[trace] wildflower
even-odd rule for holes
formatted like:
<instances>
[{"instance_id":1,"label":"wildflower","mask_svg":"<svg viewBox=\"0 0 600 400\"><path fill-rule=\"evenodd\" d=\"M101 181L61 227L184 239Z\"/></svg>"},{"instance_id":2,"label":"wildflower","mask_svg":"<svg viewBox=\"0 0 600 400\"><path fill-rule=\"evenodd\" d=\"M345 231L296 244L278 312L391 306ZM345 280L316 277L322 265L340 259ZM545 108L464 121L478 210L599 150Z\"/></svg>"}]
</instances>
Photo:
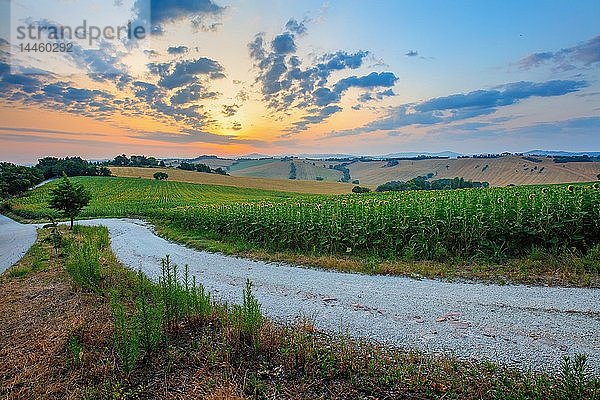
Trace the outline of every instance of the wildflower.
<instances>
[{"instance_id":1,"label":"wildflower","mask_svg":"<svg viewBox=\"0 0 600 400\"><path fill-rule=\"evenodd\" d=\"M599 189L600 187L598 183L594 183L593 186L594 189Z\"/></svg>"},{"instance_id":2,"label":"wildflower","mask_svg":"<svg viewBox=\"0 0 600 400\"><path fill-rule=\"evenodd\" d=\"M352 252L352 248L348 247L347 246L346 253L348 253Z\"/></svg>"},{"instance_id":3,"label":"wildflower","mask_svg":"<svg viewBox=\"0 0 600 400\"><path fill-rule=\"evenodd\" d=\"M529 195L529 199L532 200L530 199L534 199L534 197L535 197L533 193Z\"/></svg>"},{"instance_id":4,"label":"wildflower","mask_svg":"<svg viewBox=\"0 0 600 400\"><path fill-rule=\"evenodd\" d=\"M542 193L547 193L548 191L549 190L545 187L541 189Z\"/></svg>"},{"instance_id":5,"label":"wildflower","mask_svg":"<svg viewBox=\"0 0 600 400\"><path fill-rule=\"evenodd\" d=\"M574 190L574 189L573 185L569 185L567 188L567 189L569 192L573 192Z\"/></svg>"}]
</instances>

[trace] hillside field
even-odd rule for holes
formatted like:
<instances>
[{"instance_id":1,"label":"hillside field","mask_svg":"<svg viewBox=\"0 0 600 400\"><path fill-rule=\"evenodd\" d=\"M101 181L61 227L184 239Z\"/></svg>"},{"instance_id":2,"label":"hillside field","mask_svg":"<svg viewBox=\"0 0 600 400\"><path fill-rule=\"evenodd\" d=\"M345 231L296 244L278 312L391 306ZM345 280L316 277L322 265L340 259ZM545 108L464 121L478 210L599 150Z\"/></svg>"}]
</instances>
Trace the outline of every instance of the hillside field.
<instances>
[{"instance_id":1,"label":"hillside field","mask_svg":"<svg viewBox=\"0 0 600 400\"><path fill-rule=\"evenodd\" d=\"M169 174L169 181L174 181L185 182L241 188L255 189L277 191L310 194L339 194L350 193L352 189L353 185L336 182L328 182L312 180L308 181L298 179L296 180L289 180L289 161L286 166L285 178L263 178L252 176L228 176L191 171L187 171L174 168L168 168L164 169L158 168L118 167L109 167L114 176L124 177L153 179L153 174L160 171Z\"/></svg>"},{"instance_id":2,"label":"hillside field","mask_svg":"<svg viewBox=\"0 0 600 400\"><path fill-rule=\"evenodd\" d=\"M547 184L596 181L600 170L600 162L580 162L556 163L550 158L533 158L535 162L519 156L506 156L508 157L490 158L434 159L424 160L399 160L398 165L387 167L387 161L358 161L347 164L352 180L359 180L361 186L367 186L373 189L382 184L391 181L407 181L418 176L433 174L433 179L462 177L466 180L477 181L487 181L492 186ZM245 161L233 167L231 174L238 176L252 176L285 179L289 176L289 162L271 159L258 162ZM338 161L329 161L294 159L298 171L297 180L313 180L319 175L327 181L338 181L342 176L342 172L329 168L341 163Z\"/></svg>"}]
</instances>

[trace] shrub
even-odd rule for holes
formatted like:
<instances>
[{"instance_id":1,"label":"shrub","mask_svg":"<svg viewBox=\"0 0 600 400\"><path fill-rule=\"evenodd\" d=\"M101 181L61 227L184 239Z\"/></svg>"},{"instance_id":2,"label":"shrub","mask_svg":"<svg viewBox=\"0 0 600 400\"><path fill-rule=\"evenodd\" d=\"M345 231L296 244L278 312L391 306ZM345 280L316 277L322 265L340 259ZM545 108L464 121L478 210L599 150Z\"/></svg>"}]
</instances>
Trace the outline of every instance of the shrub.
<instances>
[{"instance_id":1,"label":"shrub","mask_svg":"<svg viewBox=\"0 0 600 400\"><path fill-rule=\"evenodd\" d=\"M154 179L157 180L167 180L168 178L168 174L163 172L157 172L153 174Z\"/></svg>"},{"instance_id":2,"label":"shrub","mask_svg":"<svg viewBox=\"0 0 600 400\"><path fill-rule=\"evenodd\" d=\"M366 187L356 186L354 186L352 190L353 193L367 193L371 191L372 190Z\"/></svg>"}]
</instances>

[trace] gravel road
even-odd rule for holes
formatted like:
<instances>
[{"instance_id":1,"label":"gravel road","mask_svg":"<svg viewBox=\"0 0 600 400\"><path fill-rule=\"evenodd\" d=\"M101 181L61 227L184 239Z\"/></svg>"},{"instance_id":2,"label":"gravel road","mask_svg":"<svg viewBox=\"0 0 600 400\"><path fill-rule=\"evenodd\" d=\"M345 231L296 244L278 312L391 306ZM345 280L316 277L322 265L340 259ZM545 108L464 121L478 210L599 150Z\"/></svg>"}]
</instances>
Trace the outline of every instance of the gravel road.
<instances>
[{"instance_id":1,"label":"gravel road","mask_svg":"<svg viewBox=\"0 0 600 400\"><path fill-rule=\"evenodd\" d=\"M487 359L506 364L541 370L554 370L564 354L587 353L595 374L600 374L600 289L533 287L517 285L492 285L476 283L452 283L435 280L420 280L398 277L351 274L260 262L194 250L165 240L155 235L151 226L142 221L127 219L100 219L78 222L87 225L103 225L109 228L114 252L125 265L135 269L141 269L153 279L160 275L160 259L169 254L173 262L180 266L188 264L191 272L218 299L240 302L246 278L252 279L255 294L268 317L288 322L301 315L313 317L318 328L336 332L348 332L351 336L369 338L385 343L435 353L442 352L466 358Z\"/></svg>"},{"instance_id":2,"label":"gravel road","mask_svg":"<svg viewBox=\"0 0 600 400\"><path fill-rule=\"evenodd\" d=\"M7 217L0 215L0 274L8 268L21 259L35 241L37 237L36 225L27 225L18 223Z\"/></svg>"}]
</instances>

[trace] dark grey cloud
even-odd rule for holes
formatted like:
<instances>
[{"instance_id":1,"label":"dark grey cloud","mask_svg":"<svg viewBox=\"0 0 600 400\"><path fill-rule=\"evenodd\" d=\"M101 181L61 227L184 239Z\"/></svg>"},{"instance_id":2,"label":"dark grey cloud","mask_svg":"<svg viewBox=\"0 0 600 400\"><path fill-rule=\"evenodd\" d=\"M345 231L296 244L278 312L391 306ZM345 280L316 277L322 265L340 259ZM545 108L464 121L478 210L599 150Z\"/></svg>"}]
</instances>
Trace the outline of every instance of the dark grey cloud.
<instances>
[{"instance_id":1,"label":"dark grey cloud","mask_svg":"<svg viewBox=\"0 0 600 400\"><path fill-rule=\"evenodd\" d=\"M383 72L381 73L373 72L365 76L360 77L354 76L342 79L336 83L334 87L337 92L342 92L351 87L365 88L384 87L393 87L398 79L393 72Z\"/></svg>"},{"instance_id":2,"label":"dark grey cloud","mask_svg":"<svg viewBox=\"0 0 600 400\"><path fill-rule=\"evenodd\" d=\"M305 21L296 21L298 20L292 18L292 19L288 20L288 21L285 26L285 29L290 32L297 35L301 35L307 32L307 28L305 24Z\"/></svg>"},{"instance_id":3,"label":"dark grey cloud","mask_svg":"<svg viewBox=\"0 0 600 400\"><path fill-rule=\"evenodd\" d=\"M182 46L169 46L167 50L168 54L173 55L178 55L187 53L189 50L190 49L186 46L180 45Z\"/></svg>"},{"instance_id":4,"label":"dark grey cloud","mask_svg":"<svg viewBox=\"0 0 600 400\"><path fill-rule=\"evenodd\" d=\"M159 85L168 89L172 89L193 83L197 83L199 74L215 79L225 78L224 69L217 61L204 57L193 60L187 60L169 63L152 63L148 64L148 68L151 73L160 76Z\"/></svg>"},{"instance_id":5,"label":"dark grey cloud","mask_svg":"<svg viewBox=\"0 0 600 400\"><path fill-rule=\"evenodd\" d=\"M392 89L389 89L385 90L373 93L374 92L366 92L360 95L358 99L359 102L367 102L377 100L381 100L386 97L396 96L395 95L394 91Z\"/></svg>"},{"instance_id":6,"label":"dark grey cloud","mask_svg":"<svg viewBox=\"0 0 600 400\"><path fill-rule=\"evenodd\" d=\"M296 45L294 39L294 35L290 33L284 33L276 36L273 40L271 44L274 52L277 54L288 54L296 52Z\"/></svg>"},{"instance_id":7,"label":"dark grey cloud","mask_svg":"<svg viewBox=\"0 0 600 400\"><path fill-rule=\"evenodd\" d=\"M287 133L283 134L282 137L288 137L297 132L307 129L309 125L313 124L317 124L322 122L332 115L342 110L342 108L336 105L331 105L318 109L314 109L313 112L307 115L303 116L301 120L293 123L291 128L286 130Z\"/></svg>"},{"instance_id":8,"label":"dark grey cloud","mask_svg":"<svg viewBox=\"0 0 600 400\"><path fill-rule=\"evenodd\" d=\"M173 95L170 99L171 104L175 105L179 105L188 103L204 99L213 99L217 98L220 94L216 92L209 91L200 84L193 84L179 90Z\"/></svg>"},{"instance_id":9,"label":"dark grey cloud","mask_svg":"<svg viewBox=\"0 0 600 400\"><path fill-rule=\"evenodd\" d=\"M527 70L545 64L550 63L555 68L561 70L568 70L576 68L578 65L588 67L600 62L600 35L577 45L554 52L542 52L530 54L519 61L518 65L523 69Z\"/></svg>"},{"instance_id":10,"label":"dark grey cloud","mask_svg":"<svg viewBox=\"0 0 600 400\"><path fill-rule=\"evenodd\" d=\"M500 87L496 90L479 90L463 94L457 94L449 96L436 98L426 101L415 106L415 110L420 111L440 111L454 109L470 108L485 109L494 109L501 106L511 105L523 99L536 96L541 97L559 96L577 91L589 85L584 81L555 80L542 83L526 82L519 82L507 84Z\"/></svg>"},{"instance_id":11,"label":"dark grey cloud","mask_svg":"<svg viewBox=\"0 0 600 400\"><path fill-rule=\"evenodd\" d=\"M554 80L540 83L528 82L518 82L502 85L495 89L474 91L464 94L457 94L443 97L435 98L415 104L407 104L391 109L386 117L369 123L359 128L343 131L331 132L328 136L344 136L357 135L377 131L393 131L410 125L430 125L465 120L473 117L492 114L499 108L515 104L522 100L533 97L549 97L560 96L575 92L590 85L585 81Z\"/></svg>"},{"instance_id":12,"label":"dark grey cloud","mask_svg":"<svg viewBox=\"0 0 600 400\"><path fill-rule=\"evenodd\" d=\"M222 13L225 7L221 7L211 0L151 0L151 11L152 25L160 25L164 23L193 15L214 15Z\"/></svg>"},{"instance_id":13,"label":"dark grey cloud","mask_svg":"<svg viewBox=\"0 0 600 400\"><path fill-rule=\"evenodd\" d=\"M301 59L296 54L297 46L295 41L296 35L307 33L305 24L292 19L286 25L285 31L270 41L265 40L265 33L258 33L248 45L248 49L258 71L257 82L268 107L277 112L286 112L291 108L303 109L309 114L292 126L292 131L300 131L312 123L321 122L330 115L332 110L339 111L340 107L326 108L339 103L344 92L352 87L371 90L377 87L392 87L398 79L392 72L373 73L363 76L353 76L342 79L335 83L328 82L335 71L351 70L361 68L370 53L362 49L353 53L341 50L316 57L313 63L305 67Z\"/></svg>"}]
</instances>

